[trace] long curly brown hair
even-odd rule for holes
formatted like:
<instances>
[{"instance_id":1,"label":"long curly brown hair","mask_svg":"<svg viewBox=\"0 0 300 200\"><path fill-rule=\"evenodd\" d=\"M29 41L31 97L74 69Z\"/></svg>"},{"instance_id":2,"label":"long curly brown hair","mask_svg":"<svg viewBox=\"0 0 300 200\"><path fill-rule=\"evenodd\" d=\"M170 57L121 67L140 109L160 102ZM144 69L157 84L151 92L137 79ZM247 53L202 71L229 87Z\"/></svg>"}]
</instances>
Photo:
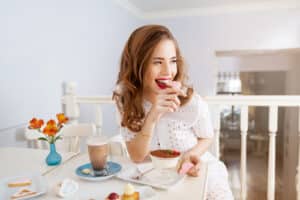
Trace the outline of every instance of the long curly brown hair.
<instances>
[{"instance_id":1,"label":"long curly brown hair","mask_svg":"<svg viewBox=\"0 0 300 200\"><path fill-rule=\"evenodd\" d=\"M126 127L130 130L136 132L140 131L145 117L145 112L143 108L143 77L153 52L158 43L163 40L166 39L172 40L175 44L177 61L177 73L174 80L181 82L183 87L187 88L187 97L178 96L182 106L183 105L188 102L193 93L193 88L186 84L187 77L186 70L186 65L185 65L176 40L170 31L166 27L159 25L146 25L135 30L130 36L123 50L121 58L120 69L116 83L117 87L113 94L113 98L116 102L118 108L121 114L121 126Z\"/></svg>"}]
</instances>

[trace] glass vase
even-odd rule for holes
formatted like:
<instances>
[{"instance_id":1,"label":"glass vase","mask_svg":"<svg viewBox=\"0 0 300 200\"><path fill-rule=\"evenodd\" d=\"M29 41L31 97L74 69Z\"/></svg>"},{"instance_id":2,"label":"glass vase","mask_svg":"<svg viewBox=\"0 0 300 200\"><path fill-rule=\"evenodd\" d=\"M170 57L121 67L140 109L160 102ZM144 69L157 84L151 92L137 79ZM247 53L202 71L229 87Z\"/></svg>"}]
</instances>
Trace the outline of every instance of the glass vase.
<instances>
[{"instance_id":1,"label":"glass vase","mask_svg":"<svg viewBox=\"0 0 300 200\"><path fill-rule=\"evenodd\" d=\"M47 165L51 166L60 164L61 160L62 159L60 154L58 153L57 153L55 145L55 143L50 143L50 151L46 159L46 161Z\"/></svg>"}]
</instances>

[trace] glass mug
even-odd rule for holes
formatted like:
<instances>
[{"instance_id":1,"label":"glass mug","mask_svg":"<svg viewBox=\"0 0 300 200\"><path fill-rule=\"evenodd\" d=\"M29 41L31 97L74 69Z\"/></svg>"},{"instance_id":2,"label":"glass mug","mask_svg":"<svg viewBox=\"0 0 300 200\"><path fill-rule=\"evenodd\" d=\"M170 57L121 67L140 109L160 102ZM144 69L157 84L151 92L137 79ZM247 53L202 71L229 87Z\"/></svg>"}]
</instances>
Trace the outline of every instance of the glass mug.
<instances>
[{"instance_id":1,"label":"glass mug","mask_svg":"<svg viewBox=\"0 0 300 200\"><path fill-rule=\"evenodd\" d=\"M99 136L92 136L94 137L89 137L87 140L88 151L89 157L93 170L95 176L101 176L106 175L108 174L107 167L107 162L109 154L109 142L107 138Z\"/></svg>"}]
</instances>

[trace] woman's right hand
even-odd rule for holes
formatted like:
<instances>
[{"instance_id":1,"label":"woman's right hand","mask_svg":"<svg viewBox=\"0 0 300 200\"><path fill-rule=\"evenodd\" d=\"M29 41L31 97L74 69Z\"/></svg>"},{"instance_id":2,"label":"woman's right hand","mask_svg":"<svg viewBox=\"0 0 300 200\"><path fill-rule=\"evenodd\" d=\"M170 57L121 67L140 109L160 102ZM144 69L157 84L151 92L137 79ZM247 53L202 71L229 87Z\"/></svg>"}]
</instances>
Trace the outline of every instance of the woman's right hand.
<instances>
[{"instance_id":1,"label":"woman's right hand","mask_svg":"<svg viewBox=\"0 0 300 200\"><path fill-rule=\"evenodd\" d=\"M173 84L170 84L167 88L159 90L157 94L151 109L150 112L157 120L165 113L169 112L173 112L177 111L180 106L180 101L178 97L179 96L187 96L181 88L181 84L178 82L173 82Z\"/></svg>"}]
</instances>

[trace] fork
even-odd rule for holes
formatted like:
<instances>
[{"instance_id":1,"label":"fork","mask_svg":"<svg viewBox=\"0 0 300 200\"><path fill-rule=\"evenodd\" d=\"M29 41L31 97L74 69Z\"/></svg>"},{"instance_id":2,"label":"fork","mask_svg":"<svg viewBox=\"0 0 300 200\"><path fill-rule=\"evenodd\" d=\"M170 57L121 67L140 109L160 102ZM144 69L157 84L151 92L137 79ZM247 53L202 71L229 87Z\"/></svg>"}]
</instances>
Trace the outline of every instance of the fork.
<instances>
[{"instance_id":1,"label":"fork","mask_svg":"<svg viewBox=\"0 0 300 200\"><path fill-rule=\"evenodd\" d=\"M137 168L137 169L139 173L139 174L130 178L137 180L141 179L141 177L150 172L155 169L153 168L151 168L143 172L139 172L141 171Z\"/></svg>"}]
</instances>

